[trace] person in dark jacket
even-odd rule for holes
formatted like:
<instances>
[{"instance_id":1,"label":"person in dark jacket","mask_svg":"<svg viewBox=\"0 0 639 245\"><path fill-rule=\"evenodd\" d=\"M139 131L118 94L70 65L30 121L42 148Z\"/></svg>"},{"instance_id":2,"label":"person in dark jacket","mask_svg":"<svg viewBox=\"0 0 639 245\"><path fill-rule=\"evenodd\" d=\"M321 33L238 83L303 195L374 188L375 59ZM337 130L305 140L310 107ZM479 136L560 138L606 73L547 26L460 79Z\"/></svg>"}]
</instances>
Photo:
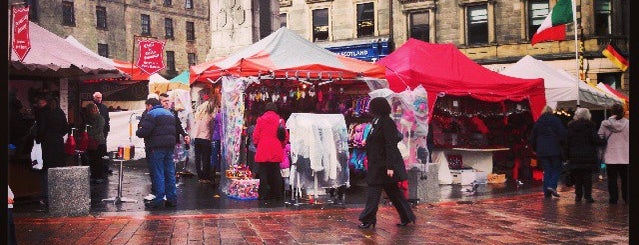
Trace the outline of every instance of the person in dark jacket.
<instances>
[{"instance_id":1,"label":"person in dark jacket","mask_svg":"<svg viewBox=\"0 0 639 245\"><path fill-rule=\"evenodd\" d=\"M144 204L148 208L156 208L162 206L164 197L166 195L166 206L175 207L177 203L175 165L173 161L173 153L176 135L175 118L173 114L168 110L164 109L157 99L151 98L146 101L148 111L140 123L140 126L136 132L137 136L145 139L147 143L144 147L150 147L151 166L153 179L152 183L154 191L155 200Z\"/></svg>"},{"instance_id":2,"label":"person in dark jacket","mask_svg":"<svg viewBox=\"0 0 639 245\"><path fill-rule=\"evenodd\" d=\"M358 227L364 229L374 227L377 221L376 216L381 196L382 188L386 193L395 207L400 217L400 222L396 226L405 226L411 222L415 223L416 217L404 195L400 190L397 183L407 179L407 174L404 162L399 150L397 144L402 138L394 122L389 115L391 111L390 105L386 99L381 97L371 99L369 107L370 113L374 115L372 122L372 128L366 140L366 153L368 160L368 169L366 180L368 185L366 206L359 216L359 220L362 222Z\"/></svg>"},{"instance_id":3,"label":"person in dark jacket","mask_svg":"<svg viewBox=\"0 0 639 245\"><path fill-rule=\"evenodd\" d=\"M588 203L593 203L592 192L592 172L597 169L599 164L598 153L597 148L603 145L603 140L598 136L596 124L591 121L591 114L589 110L585 108L579 108L575 111L574 120L568 123L567 137L564 146L564 150L568 159L568 167L572 176L575 180L575 201L580 202L583 197Z\"/></svg>"},{"instance_id":4,"label":"person in dark jacket","mask_svg":"<svg viewBox=\"0 0 639 245\"><path fill-rule=\"evenodd\" d=\"M98 107L92 103L86 104L86 111L88 112L87 121L88 126L87 130L90 140L95 143L89 143L87 150L91 164L90 168L91 178L95 183L103 183L106 179L106 167L103 161L102 156L106 155L106 140L103 129L105 124L103 117L99 113Z\"/></svg>"},{"instance_id":5,"label":"person in dark jacket","mask_svg":"<svg viewBox=\"0 0 639 245\"><path fill-rule=\"evenodd\" d=\"M48 187L48 177L47 173L49 168L66 166L66 156L64 152L64 142L63 138L68 132L68 122L65 114L57 105L57 101L52 98L40 98L38 101L39 108L35 111L36 121L36 131L35 138L36 142L41 143L43 162L42 176L43 184L43 196L44 200L41 201L41 205L46 208L48 197L47 193Z\"/></svg>"},{"instance_id":6,"label":"person in dark jacket","mask_svg":"<svg viewBox=\"0 0 639 245\"><path fill-rule=\"evenodd\" d=\"M566 130L561 120L553 114L553 109L546 105L542 110L541 115L535 123L530 135L529 142L536 154L539 164L541 164L544 172L543 181L543 190L546 198L551 198L552 196L559 197L559 195L556 190L559 177L563 167L562 151L561 144L565 138L566 134Z\"/></svg>"},{"instance_id":7,"label":"person in dark jacket","mask_svg":"<svg viewBox=\"0 0 639 245\"><path fill-rule=\"evenodd\" d=\"M104 143L105 147L107 146L107 142L106 141L108 134L110 131L110 120L109 111L107 107L107 106L102 103L103 97L103 95L99 92L94 92L93 97L93 102L97 107L99 111L99 113L102 117L104 120L103 133L105 141ZM107 164L103 169L104 169L105 173L110 174L114 173L113 172L109 167ZM101 157L106 155L106 151L105 149L104 153L105 154L99 157Z\"/></svg>"},{"instance_id":8,"label":"person in dark jacket","mask_svg":"<svg viewBox=\"0 0 639 245\"><path fill-rule=\"evenodd\" d=\"M153 168L151 162L151 148L146 146L151 144L148 141L148 139L144 139L145 149L145 158L149 172L149 176L152 184L154 178L153 175ZM141 120L145 117L149 110L150 110L154 107L149 104L150 102L147 100L146 105L147 108L143 111L140 117L140 120L137 127L139 129L141 126ZM144 201L146 202L150 202L154 200L155 198L155 194L154 196L155 191L153 187L153 185L151 185L151 193L144 197ZM157 100L157 102L152 102L155 103L159 103L159 97L156 93L152 93L147 96L147 99L153 99Z\"/></svg>"},{"instance_id":9,"label":"person in dark jacket","mask_svg":"<svg viewBox=\"0 0 639 245\"><path fill-rule=\"evenodd\" d=\"M178 112L173 109L171 100L168 94L164 93L163 93L161 94L160 95L160 101L163 107L168 110L174 115L176 124L175 126L176 128L176 132L178 137L176 137L176 143L179 144L180 142L180 136L183 137L185 144L188 145L190 144L190 137L186 131L185 131L181 121L179 117L178 116Z\"/></svg>"},{"instance_id":10,"label":"person in dark jacket","mask_svg":"<svg viewBox=\"0 0 639 245\"><path fill-rule=\"evenodd\" d=\"M110 119L109 112L107 106L102 103L103 95L99 92L95 92L93 95L93 103L98 107L99 113L103 118L105 123L104 122L103 132L105 139L107 138L108 134L110 131Z\"/></svg>"}]
</instances>

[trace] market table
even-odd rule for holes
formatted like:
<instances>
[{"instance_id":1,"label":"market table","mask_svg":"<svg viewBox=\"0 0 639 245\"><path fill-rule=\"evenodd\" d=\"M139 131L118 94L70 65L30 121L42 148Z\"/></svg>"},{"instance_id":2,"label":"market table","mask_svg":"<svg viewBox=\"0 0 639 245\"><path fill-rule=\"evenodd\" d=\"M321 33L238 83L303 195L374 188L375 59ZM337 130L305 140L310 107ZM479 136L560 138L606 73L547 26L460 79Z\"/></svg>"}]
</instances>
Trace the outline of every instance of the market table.
<instances>
[{"instance_id":1,"label":"market table","mask_svg":"<svg viewBox=\"0 0 639 245\"><path fill-rule=\"evenodd\" d=\"M496 151L503 151L511 149L509 148L488 148L484 149L476 148L452 148L448 149L435 149L432 154L433 162L439 162L439 178L440 184L452 184L452 176L450 172L449 163L446 155L455 154L461 155L462 159L463 167L469 167L475 169L475 170L484 172L488 174L492 173L493 167L493 153Z\"/></svg>"}]
</instances>

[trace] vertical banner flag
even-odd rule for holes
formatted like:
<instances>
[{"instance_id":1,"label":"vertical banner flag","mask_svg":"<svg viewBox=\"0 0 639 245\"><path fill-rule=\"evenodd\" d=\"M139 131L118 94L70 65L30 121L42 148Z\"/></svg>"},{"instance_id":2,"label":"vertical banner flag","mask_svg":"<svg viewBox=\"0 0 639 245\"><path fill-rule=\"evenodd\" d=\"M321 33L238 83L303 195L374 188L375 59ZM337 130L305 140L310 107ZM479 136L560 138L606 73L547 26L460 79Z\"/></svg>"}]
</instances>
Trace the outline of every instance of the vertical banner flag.
<instances>
[{"instance_id":1,"label":"vertical banner flag","mask_svg":"<svg viewBox=\"0 0 639 245\"><path fill-rule=\"evenodd\" d=\"M136 65L142 70L147 73L151 75L165 68L165 63L164 65L163 58L164 48L165 42L153 40L138 40L139 53L138 58Z\"/></svg>"},{"instance_id":2,"label":"vertical banner flag","mask_svg":"<svg viewBox=\"0 0 639 245\"><path fill-rule=\"evenodd\" d=\"M627 59L617 51L617 50L612 44L608 44L606 48L602 51L602 54L609 59L613 63L622 71L626 71L629 65L629 63Z\"/></svg>"},{"instance_id":3,"label":"vertical banner flag","mask_svg":"<svg viewBox=\"0 0 639 245\"><path fill-rule=\"evenodd\" d=\"M566 24L573 22L573 13L572 9L571 0L558 0L556 4L552 9L548 15L544 20L532 38L531 43L533 46L537 43L541 42L554 41L565 40L566 36Z\"/></svg>"},{"instance_id":4,"label":"vertical banner flag","mask_svg":"<svg viewBox=\"0 0 639 245\"><path fill-rule=\"evenodd\" d=\"M29 51L31 47L29 33L29 21L28 17L29 11L29 6L24 7L17 7L13 8L13 33L12 48L15 53L18 57L21 62L23 61Z\"/></svg>"}]
</instances>

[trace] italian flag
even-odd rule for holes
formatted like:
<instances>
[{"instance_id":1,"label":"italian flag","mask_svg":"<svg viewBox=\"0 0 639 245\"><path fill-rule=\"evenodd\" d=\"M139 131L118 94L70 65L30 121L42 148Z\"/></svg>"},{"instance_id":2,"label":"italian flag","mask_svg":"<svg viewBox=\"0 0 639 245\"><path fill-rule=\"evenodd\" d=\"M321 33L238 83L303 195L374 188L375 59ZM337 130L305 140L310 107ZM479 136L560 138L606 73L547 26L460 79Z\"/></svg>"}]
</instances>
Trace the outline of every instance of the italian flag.
<instances>
[{"instance_id":1,"label":"italian flag","mask_svg":"<svg viewBox=\"0 0 639 245\"><path fill-rule=\"evenodd\" d=\"M541 42L565 40L566 36L566 24L573 22L573 13L572 9L571 0L559 0L552 10L550 12L533 36L531 42L533 46L537 43Z\"/></svg>"}]
</instances>

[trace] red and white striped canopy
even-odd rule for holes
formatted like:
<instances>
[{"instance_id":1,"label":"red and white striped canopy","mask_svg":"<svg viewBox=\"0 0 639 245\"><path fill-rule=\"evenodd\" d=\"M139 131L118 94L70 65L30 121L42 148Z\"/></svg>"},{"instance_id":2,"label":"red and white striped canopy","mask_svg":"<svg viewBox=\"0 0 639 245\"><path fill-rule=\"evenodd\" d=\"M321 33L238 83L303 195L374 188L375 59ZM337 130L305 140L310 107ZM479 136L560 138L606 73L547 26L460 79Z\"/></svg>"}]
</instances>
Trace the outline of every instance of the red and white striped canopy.
<instances>
[{"instance_id":1,"label":"red and white striped canopy","mask_svg":"<svg viewBox=\"0 0 639 245\"><path fill-rule=\"evenodd\" d=\"M228 57L207 62L190 67L190 83L201 82L209 80L215 80L221 76L229 75L240 76L256 76L269 74L277 76L304 77L318 78L318 76L348 79L354 79L360 77L384 78L385 68L375 64L339 55L320 47L289 30L283 27L274 33Z\"/></svg>"}]
</instances>

